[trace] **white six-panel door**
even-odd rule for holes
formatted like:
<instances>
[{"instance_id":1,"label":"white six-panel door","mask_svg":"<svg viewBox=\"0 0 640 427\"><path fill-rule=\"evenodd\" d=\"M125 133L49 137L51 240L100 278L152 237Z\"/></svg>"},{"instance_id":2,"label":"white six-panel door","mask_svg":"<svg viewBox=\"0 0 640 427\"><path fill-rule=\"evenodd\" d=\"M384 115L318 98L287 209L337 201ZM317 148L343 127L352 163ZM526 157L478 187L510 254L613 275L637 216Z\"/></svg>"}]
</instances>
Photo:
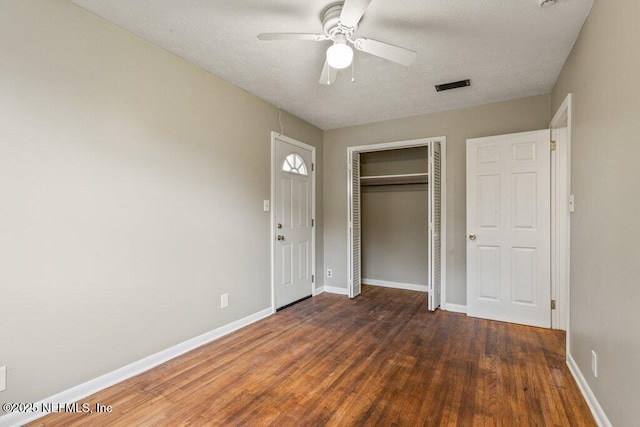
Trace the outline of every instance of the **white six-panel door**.
<instances>
[{"instance_id":1,"label":"white six-panel door","mask_svg":"<svg viewBox=\"0 0 640 427\"><path fill-rule=\"evenodd\" d=\"M551 327L550 238L550 130L542 130L523 133L467 140L467 313L471 316L543 327Z\"/></svg>"},{"instance_id":2,"label":"white six-panel door","mask_svg":"<svg viewBox=\"0 0 640 427\"><path fill-rule=\"evenodd\" d=\"M312 260L313 246L312 237L313 233L312 216L312 151L275 138L275 157L274 234L275 238L274 263L275 307L279 308L312 295Z\"/></svg>"}]
</instances>

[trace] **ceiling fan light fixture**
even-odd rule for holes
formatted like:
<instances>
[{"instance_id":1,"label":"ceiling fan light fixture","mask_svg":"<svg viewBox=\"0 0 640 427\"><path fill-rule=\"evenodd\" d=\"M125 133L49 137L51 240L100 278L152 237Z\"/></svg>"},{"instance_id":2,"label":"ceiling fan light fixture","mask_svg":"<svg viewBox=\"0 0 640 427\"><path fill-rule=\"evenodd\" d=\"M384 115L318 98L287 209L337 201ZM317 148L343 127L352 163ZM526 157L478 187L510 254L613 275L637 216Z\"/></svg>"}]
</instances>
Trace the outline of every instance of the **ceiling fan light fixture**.
<instances>
[{"instance_id":1,"label":"ceiling fan light fixture","mask_svg":"<svg viewBox=\"0 0 640 427\"><path fill-rule=\"evenodd\" d=\"M346 68L350 66L353 60L353 51L351 47L344 43L337 42L331 46L327 49L326 58L329 65L330 66L335 69L342 69Z\"/></svg>"},{"instance_id":2,"label":"ceiling fan light fixture","mask_svg":"<svg viewBox=\"0 0 640 427\"><path fill-rule=\"evenodd\" d=\"M277 40L294 40L323 42L331 40L334 44L326 50L326 57L319 81L320 84L328 85L334 82L339 70L353 66L354 56L354 49L408 67L416 60L417 52L408 49L379 41L371 39L355 37L361 20L372 0L341 0L332 4L322 12L321 16L323 33L319 34L307 33L260 33L257 39L266 41Z\"/></svg>"}]
</instances>

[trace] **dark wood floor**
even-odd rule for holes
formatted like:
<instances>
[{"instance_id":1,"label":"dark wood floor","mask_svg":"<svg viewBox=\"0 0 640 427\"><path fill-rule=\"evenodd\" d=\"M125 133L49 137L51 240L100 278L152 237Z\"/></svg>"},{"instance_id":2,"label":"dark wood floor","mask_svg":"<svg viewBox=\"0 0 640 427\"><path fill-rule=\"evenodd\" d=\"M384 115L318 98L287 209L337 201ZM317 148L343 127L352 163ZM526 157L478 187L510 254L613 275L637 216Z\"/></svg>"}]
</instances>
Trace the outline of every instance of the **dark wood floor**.
<instances>
[{"instance_id":1,"label":"dark wood floor","mask_svg":"<svg viewBox=\"0 0 640 427\"><path fill-rule=\"evenodd\" d=\"M157 425L354 425L567 426L595 426L588 408L565 364L564 337L562 332L469 318L464 315L439 311L433 314L426 310L426 293L365 286L363 294L353 301L339 295L323 294L288 308L268 318L83 400L87 402L114 406L111 414L54 414L32 424L53 426L98 425L146 426Z\"/></svg>"}]
</instances>

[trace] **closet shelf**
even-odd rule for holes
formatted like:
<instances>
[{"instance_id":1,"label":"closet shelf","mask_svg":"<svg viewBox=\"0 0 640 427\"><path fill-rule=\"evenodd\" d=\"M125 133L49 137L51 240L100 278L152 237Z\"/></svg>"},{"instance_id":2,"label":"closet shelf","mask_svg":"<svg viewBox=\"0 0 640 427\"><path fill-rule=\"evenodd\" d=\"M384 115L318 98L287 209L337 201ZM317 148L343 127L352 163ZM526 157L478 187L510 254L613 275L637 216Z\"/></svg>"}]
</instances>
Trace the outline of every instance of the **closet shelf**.
<instances>
[{"instance_id":1,"label":"closet shelf","mask_svg":"<svg viewBox=\"0 0 640 427\"><path fill-rule=\"evenodd\" d=\"M423 184L428 182L428 173L415 173L413 174L382 175L380 176L360 176L361 186L397 185L408 184Z\"/></svg>"}]
</instances>

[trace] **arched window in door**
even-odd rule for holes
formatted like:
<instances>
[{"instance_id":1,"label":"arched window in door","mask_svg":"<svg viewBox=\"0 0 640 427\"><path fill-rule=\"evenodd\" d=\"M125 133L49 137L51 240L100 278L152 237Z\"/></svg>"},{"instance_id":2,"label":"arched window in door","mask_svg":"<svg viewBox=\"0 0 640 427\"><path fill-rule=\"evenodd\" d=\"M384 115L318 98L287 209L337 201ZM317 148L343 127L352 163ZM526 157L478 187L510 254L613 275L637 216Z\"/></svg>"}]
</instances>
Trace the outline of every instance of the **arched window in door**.
<instances>
[{"instance_id":1,"label":"arched window in door","mask_svg":"<svg viewBox=\"0 0 640 427\"><path fill-rule=\"evenodd\" d=\"M307 167L304 161L300 155L293 153L287 156L284 162L282 167L282 171L290 173L302 175L307 176L308 172Z\"/></svg>"}]
</instances>

